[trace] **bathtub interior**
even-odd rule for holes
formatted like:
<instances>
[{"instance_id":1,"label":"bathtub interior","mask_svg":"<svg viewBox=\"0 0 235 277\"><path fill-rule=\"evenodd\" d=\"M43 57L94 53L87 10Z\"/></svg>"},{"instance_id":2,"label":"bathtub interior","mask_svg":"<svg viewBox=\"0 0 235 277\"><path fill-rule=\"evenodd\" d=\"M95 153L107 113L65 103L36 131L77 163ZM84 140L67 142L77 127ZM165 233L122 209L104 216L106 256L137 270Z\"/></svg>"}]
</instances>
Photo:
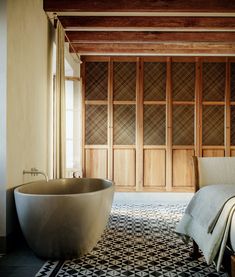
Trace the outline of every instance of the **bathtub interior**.
<instances>
[{"instance_id":1,"label":"bathtub interior","mask_svg":"<svg viewBox=\"0 0 235 277\"><path fill-rule=\"evenodd\" d=\"M67 195L89 193L103 190L108 188L112 186L112 182L108 180L101 179L79 178L69 178L67 179L59 179L51 180L48 182L43 181L33 182L24 185L17 188L16 191L20 193L26 194L43 195Z\"/></svg>"}]
</instances>

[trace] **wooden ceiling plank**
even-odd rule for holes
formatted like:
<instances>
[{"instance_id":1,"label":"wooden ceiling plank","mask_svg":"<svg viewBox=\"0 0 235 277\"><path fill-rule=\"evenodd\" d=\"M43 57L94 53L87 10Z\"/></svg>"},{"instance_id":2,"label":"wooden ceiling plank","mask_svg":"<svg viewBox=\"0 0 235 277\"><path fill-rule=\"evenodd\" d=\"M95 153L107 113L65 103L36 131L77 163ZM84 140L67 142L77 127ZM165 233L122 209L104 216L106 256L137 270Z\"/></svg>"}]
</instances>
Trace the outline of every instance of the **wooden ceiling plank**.
<instances>
[{"instance_id":1,"label":"wooden ceiling plank","mask_svg":"<svg viewBox=\"0 0 235 277\"><path fill-rule=\"evenodd\" d=\"M137 31L169 30L173 31L176 30L200 31L207 30L205 31L234 30L235 28L235 17L166 17L144 16L78 16L59 16L59 20L60 20L65 30L105 30L132 31L139 30Z\"/></svg>"},{"instance_id":2,"label":"wooden ceiling plank","mask_svg":"<svg viewBox=\"0 0 235 277\"><path fill-rule=\"evenodd\" d=\"M75 51L80 54L115 54L147 54L149 55L154 54L173 55L177 54L182 55L194 54L199 55L235 55L235 44L216 43L210 44L212 43L169 43L147 44L126 44L110 43L108 44L73 44L73 47L70 46L70 51L73 52Z\"/></svg>"},{"instance_id":3,"label":"wooden ceiling plank","mask_svg":"<svg viewBox=\"0 0 235 277\"><path fill-rule=\"evenodd\" d=\"M77 32L70 32L66 32L68 39L71 43L146 43L169 42L230 42L235 42L235 32L231 33L221 32L212 32L208 33L198 32L140 32L103 32L91 31L85 32L81 31Z\"/></svg>"},{"instance_id":4,"label":"wooden ceiling plank","mask_svg":"<svg viewBox=\"0 0 235 277\"><path fill-rule=\"evenodd\" d=\"M72 0L43 0L43 7L46 12L180 12L230 12L228 13L235 12L235 2L230 0L188 0L169 1L169 0L154 1L150 0L121 0L117 1L93 0L78 0L80 1Z\"/></svg>"}]
</instances>

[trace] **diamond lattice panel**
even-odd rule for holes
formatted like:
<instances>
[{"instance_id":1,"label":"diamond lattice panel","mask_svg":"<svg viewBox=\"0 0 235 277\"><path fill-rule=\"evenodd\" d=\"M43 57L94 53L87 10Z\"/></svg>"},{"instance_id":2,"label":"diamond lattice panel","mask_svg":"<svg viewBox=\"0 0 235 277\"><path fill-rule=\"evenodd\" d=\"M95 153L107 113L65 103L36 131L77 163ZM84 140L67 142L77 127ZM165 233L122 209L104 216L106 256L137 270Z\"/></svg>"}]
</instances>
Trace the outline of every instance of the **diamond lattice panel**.
<instances>
[{"instance_id":1,"label":"diamond lattice panel","mask_svg":"<svg viewBox=\"0 0 235 277\"><path fill-rule=\"evenodd\" d=\"M231 106L231 145L235 145L235 106Z\"/></svg>"},{"instance_id":2,"label":"diamond lattice panel","mask_svg":"<svg viewBox=\"0 0 235 277\"><path fill-rule=\"evenodd\" d=\"M226 64L224 63L203 63L203 100L210 101L224 101L225 93L225 89L226 69Z\"/></svg>"},{"instance_id":3,"label":"diamond lattice panel","mask_svg":"<svg viewBox=\"0 0 235 277\"><path fill-rule=\"evenodd\" d=\"M107 144L107 106L105 105L86 105L86 129L85 133L86 137L86 144L89 145L103 145Z\"/></svg>"},{"instance_id":4,"label":"diamond lattice panel","mask_svg":"<svg viewBox=\"0 0 235 277\"><path fill-rule=\"evenodd\" d=\"M203 107L202 130L203 136L202 141L203 139L203 145L224 145L224 107L222 106L205 106Z\"/></svg>"},{"instance_id":5,"label":"diamond lattice panel","mask_svg":"<svg viewBox=\"0 0 235 277\"><path fill-rule=\"evenodd\" d=\"M184 105L174 105L173 108L173 144L176 145L194 145L194 106L192 105L188 106Z\"/></svg>"},{"instance_id":6,"label":"diamond lattice panel","mask_svg":"<svg viewBox=\"0 0 235 277\"><path fill-rule=\"evenodd\" d=\"M165 105L144 105L144 144L147 145L164 145L165 143L165 139L166 119L166 109Z\"/></svg>"},{"instance_id":7,"label":"diamond lattice panel","mask_svg":"<svg viewBox=\"0 0 235 277\"><path fill-rule=\"evenodd\" d=\"M195 89L195 64L193 63L177 62L173 63L172 64L172 76L173 88L172 86L173 92L173 100L184 101L194 101Z\"/></svg>"},{"instance_id":8,"label":"diamond lattice panel","mask_svg":"<svg viewBox=\"0 0 235 277\"><path fill-rule=\"evenodd\" d=\"M114 105L114 144L117 145L131 145L135 144L135 105Z\"/></svg>"},{"instance_id":9,"label":"diamond lattice panel","mask_svg":"<svg viewBox=\"0 0 235 277\"><path fill-rule=\"evenodd\" d=\"M108 79L108 63L106 62L87 62L85 66L86 70L85 71L85 96L86 100L105 100L107 99Z\"/></svg>"},{"instance_id":10,"label":"diamond lattice panel","mask_svg":"<svg viewBox=\"0 0 235 277\"><path fill-rule=\"evenodd\" d=\"M235 63L231 63L231 101L235 101Z\"/></svg>"},{"instance_id":11,"label":"diamond lattice panel","mask_svg":"<svg viewBox=\"0 0 235 277\"><path fill-rule=\"evenodd\" d=\"M165 63L153 62L145 62L144 65L144 100L151 101L156 101L165 100L166 96L166 65Z\"/></svg>"},{"instance_id":12,"label":"diamond lattice panel","mask_svg":"<svg viewBox=\"0 0 235 277\"><path fill-rule=\"evenodd\" d=\"M136 96L136 63L134 62L114 62L114 85L113 90L114 96L114 100L135 100Z\"/></svg>"}]
</instances>

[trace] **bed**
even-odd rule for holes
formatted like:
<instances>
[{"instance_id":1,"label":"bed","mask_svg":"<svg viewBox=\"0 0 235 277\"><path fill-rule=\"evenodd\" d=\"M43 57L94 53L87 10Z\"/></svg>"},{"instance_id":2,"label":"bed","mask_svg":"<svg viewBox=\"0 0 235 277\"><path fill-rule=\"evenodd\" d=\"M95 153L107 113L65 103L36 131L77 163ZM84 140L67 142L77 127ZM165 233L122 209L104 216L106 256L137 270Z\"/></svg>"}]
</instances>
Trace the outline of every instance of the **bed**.
<instances>
[{"instance_id":1,"label":"bed","mask_svg":"<svg viewBox=\"0 0 235 277\"><path fill-rule=\"evenodd\" d=\"M193 157L195 181L195 189L196 193L188 205L182 218L176 228L176 232L186 241L190 238L192 238L194 242L194 257L197 257L197 245L201 250L208 264L215 262L217 270L219 271L221 266L225 250L228 246L234 254L235 252L235 157L229 157L223 158L219 157L207 158L199 158ZM234 256L232 256L232 269L234 266L233 260L235 260ZM235 272L230 275L235 276Z\"/></svg>"}]
</instances>

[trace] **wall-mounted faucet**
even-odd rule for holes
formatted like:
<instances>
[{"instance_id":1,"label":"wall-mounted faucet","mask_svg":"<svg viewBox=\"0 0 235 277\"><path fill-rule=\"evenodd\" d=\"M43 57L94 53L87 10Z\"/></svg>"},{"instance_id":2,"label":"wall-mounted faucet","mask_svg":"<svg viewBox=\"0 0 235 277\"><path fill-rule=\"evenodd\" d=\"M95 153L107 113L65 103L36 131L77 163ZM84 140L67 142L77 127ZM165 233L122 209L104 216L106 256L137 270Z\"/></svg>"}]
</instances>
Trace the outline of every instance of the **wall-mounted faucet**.
<instances>
[{"instance_id":1,"label":"wall-mounted faucet","mask_svg":"<svg viewBox=\"0 0 235 277\"><path fill-rule=\"evenodd\" d=\"M40 171L36 168L31 168L31 170L23 170L23 175L26 174L31 174L31 176L34 175L32 176L37 176L39 174L43 175L45 178L46 182L48 182L48 178L47 174L43 171Z\"/></svg>"}]
</instances>

